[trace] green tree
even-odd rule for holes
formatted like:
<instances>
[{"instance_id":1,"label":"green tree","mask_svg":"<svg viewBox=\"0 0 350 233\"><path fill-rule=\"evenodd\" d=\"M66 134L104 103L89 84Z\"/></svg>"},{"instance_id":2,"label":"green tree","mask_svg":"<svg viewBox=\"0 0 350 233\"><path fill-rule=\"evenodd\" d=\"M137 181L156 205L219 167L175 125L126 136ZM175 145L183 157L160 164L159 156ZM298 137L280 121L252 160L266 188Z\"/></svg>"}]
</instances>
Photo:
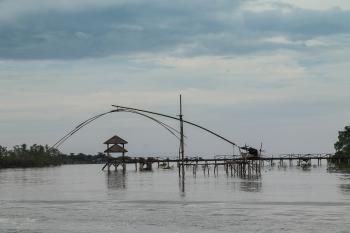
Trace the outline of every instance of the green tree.
<instances>
[{"instance_id":1,"label":"green tree","mask_svg":"<svg viewBox=\"0 0 350 233\"><path fill-rule=\"evenodd\" d=\"M334 145L334 147L336 151L336 155L341 156L343 155L350 156L350 125L345 127L343 131L339 131L338 140Z\"/></svg>"}]
</instances>

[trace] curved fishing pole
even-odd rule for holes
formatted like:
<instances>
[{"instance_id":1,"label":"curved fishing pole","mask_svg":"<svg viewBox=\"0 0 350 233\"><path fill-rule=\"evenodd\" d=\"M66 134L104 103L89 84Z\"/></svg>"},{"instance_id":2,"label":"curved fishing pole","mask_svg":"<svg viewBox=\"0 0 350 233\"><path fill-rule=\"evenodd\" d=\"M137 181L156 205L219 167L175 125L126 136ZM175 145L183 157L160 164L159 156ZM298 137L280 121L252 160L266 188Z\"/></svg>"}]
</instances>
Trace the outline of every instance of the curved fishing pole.
<instances>
[{"instance_id":1,"label":"curved fishing pole","mask_svg":"<svg viewBox=\"0 0 350 233\"><path fill-rule=\"evenodd\" d=\"M179 134L181 133L175 128L165 123L160 121L161 120L158 120L155 118L149 116L145 114L130 110L123 110L125 109L121 110L121 109L116 112L127 112L134 113L139 115L144 116L157 122L158 123L159 123L169 128L173 131L174 131Z\"/></svg>"},{"instance_id":2,"label":"curved fishing pole","mask_svg":"<svg viewBox=\"0 0 350 233\"><path fill-rule=\"evenodd\" d=\"M178 131L169 125L166 124L156 119L145 114L136 112L131 110L113 110L106 112L92 117L84 121L78 125L72 130L65 135L56 142L51 148L56 148L56 149L60 146L68 139L72 136L78 131L85 126L96 120L101 117L108 114L116 112L128 112L137 114L145 117L150 119L154 121L163 127L173 135L179 140L180 140L179 136L176 135L176 133L180 133Z\"/></svg>"},{"instance_id":3,"label":"curved fishing pole","mask_svg":"<svg viewBox=\"0 0 350 233\"><path fill-rule=\"evenodd\" d=\"M180 119L176 117L171 116L164 114L159 113L146 110L139 109L116 105L112 105L112 106L117 108L116 110L124 109L147 113L156 115L180 121ZM201 129L212 134L221 139L231 144L233 147L236 146L239 148L239 146L235 143L220 135L204 127L189 121L185 120L183 120L183 122Z\"/></svg>"},{"instance_id":4,"label":"curved fishing pole","mask_svg":"<svg viewBox=\"0 0 350 233\"><path fill-rule=\"evenodd\" d=\"M113 113L116 112L128 112L138 114L146 117L154 121L162 126L172 133L175 136L179 139L179 137L173 132L180 133L172 127L156 119L145 114L140 113L142 112L152 114L180 121L180 119L176 117L171 116L164 114L149 111L140 109L126 107L124 106L111 105L117 108L116 110L112 110L92 117L86 120L81 123L68 133L57 141L51 148L57 148L60 146L69 138L82 128L87 125L99 118L107 114ZM218 134L204 127L189 121L183 120L183 122L201 129L208 132L221 139L229 143L233 146L234 149L235 145L240 150L241 148L233 142Z\"/></svg>"},{"instance_id":5,"label":"curved fishing pole","mask_svg":"<svg viewBox=\"0 0 350 233\"><path fill-rule=\"evenodd\" d=\"M158 120L145 114L130 110L120 110L116 112L128 112L140 115L150 119L154 121L162 126L172 134L179 140L180 140L180 137L175 134L174 131L179 134L180 134L179 131L174 128L173 127Z\"/></svg>"},{"instance_id":6,"label":"curved fishing pole","mask_svg":"<svg viewBox=\"0 0 350 233\"><path fill-rule=\"evenodd\" d=\"M115 112L115 110L113 110L100 114L96 115L84 121L78 125L72 130L70 131L57 141L51 148L57 148L63 143L70 137L78 131L83 127L88 124L97 119L99 119L98 118L110 113Z\"/></svg>"}]
</instances>

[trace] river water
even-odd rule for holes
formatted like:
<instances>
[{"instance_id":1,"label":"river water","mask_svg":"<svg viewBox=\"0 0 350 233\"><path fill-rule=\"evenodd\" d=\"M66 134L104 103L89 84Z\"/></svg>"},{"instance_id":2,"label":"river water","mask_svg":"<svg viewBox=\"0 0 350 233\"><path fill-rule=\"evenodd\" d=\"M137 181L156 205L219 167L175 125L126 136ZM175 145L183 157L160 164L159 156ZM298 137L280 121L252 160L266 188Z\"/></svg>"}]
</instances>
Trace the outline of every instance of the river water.
<instances>
[{"instance_id":1,"label":"river water","mask_svg":"<svg viewBox=\"0 0 350 233\"><path fill-rule=\"evenodd\" d=\"M125 177L121 172L100 172L102 165L67 165L59 167L27 169L0 169L0 233L21 232L29 233L48 232L98 233L115 232L274 232L350 232L350 171L328 171L326 165L305 170L295 166L286 168L266 167L262 170L262 175L258 178L244 179L228 176L221 169L218 176L205 176L199 171L195 178L189 169L186 175L185 192L182 192L176 169L172 170L155 169L151 172L135 172L132 166L128 167Z\"/></svg>"}]
</instances>

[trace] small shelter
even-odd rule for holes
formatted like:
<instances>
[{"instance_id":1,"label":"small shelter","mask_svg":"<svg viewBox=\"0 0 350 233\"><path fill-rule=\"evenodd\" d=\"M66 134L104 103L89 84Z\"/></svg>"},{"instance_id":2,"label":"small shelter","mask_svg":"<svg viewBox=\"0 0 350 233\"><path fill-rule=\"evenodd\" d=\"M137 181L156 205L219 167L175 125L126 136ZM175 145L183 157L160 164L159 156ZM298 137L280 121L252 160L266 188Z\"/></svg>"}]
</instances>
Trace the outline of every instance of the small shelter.
<instances>
[{"instance_id":1,"label":"small shelter","mask_svg":"<svg viewBox=\"0 0 350 233\"><path fill-rule=\"evenodd\" d=\"M129 152L126 149L116 144L106 149L104 152L108 154L111 153L122 153Z\"/></svg>"},{"instance_id":2,"label":"small shelter","mask_svg":"<svg viewBox=\"0 0 350 233\"><path fill-rule=\"evenodd\" d=\"M125 144L129 143L125 140L116 135L115 135L103 143L107 145L107 150L105 150L105 153L107 153L107 156L110 156L110 153L123 153L123 158L126 151L127 153L127 151L125 148Z\"/></svg>"},{"instance_id":3,"label":"small shelter","mask_svg":"<svg viewBox=\"0 0 350 233\"><path fill-rule=\"evenodd\" d=\"M103 143L107 145L107 149L104 151L107 155L108 159L107 164L103 167L104 169L107 165L109 171L110 166L113 165L115 166L115 169L117 169L117 166L120 165L120 160L119 162L114 158L113 158L109 155L112 153L122 153L122 159L121 164L123 168L123 172L125 172L125 153L128 152L125 148L125 144L129 143L125 140L116 135L115 135Z\"/></svg>"},{"instance_id":4,"label":"small shelter","mask_svg":"<svg viewBox=\"0 0 350 233\"><path fill-rule=\"evenodd\" d=\"M123 145L128 143L127 141L123 139L116 135L115 135L109 139L105 142L103 143L108 145L113 144L121 144Z\"/></svg>"}]
</instances>

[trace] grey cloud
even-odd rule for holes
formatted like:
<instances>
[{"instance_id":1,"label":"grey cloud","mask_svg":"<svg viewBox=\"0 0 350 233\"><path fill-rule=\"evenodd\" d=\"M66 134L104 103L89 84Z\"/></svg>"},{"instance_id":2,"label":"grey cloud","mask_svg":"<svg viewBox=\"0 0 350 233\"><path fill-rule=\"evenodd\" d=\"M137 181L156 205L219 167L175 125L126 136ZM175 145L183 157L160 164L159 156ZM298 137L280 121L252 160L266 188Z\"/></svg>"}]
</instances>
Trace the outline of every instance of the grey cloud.
<instances>
[{"instance_id":1,"label":"grey cloud","mask_svg":"<svg viewBox=\"0 0 350 233\"><path fill-rule=\"evenodd\" d=\"M321 11L292 8L289 13L276 10L271 10L260 12L245 12L244 16L245 18L245 23L248 29L252 31L264 33L281 34L285 34L292 38L312 38L316 36L324 36L341 33L350 33L350 12L337 9L332 9Z\"/></svg>"},{"instance_id":2,"label":"grey cloud","mask_svg":"<svg viewBox=\"0 0 350 233\"><path fill-rule=\"evenodd\" d=\"M257 12L240 10L240 1L235 2L223 0L218 2L206 1L186 3L181 1L177 3L164 3L156 1L145 3L138 1L116 5L71 10L61 9L47 9L30 14L26 13L13 20L0 22L0 58L5 59L74 59L88 57L98 57L119 54L129 54L147 52L165 52L188 56L204 54L209 55L214 54L225 55L242 54L279 49L302 49L305 45L301 43L275 43L264 39L276 36L283 36L293 41L350 32L350 12L334 9L323 11L304 10L293 8L286 14L280 10Z\"/></svg>"}]
</instances>

